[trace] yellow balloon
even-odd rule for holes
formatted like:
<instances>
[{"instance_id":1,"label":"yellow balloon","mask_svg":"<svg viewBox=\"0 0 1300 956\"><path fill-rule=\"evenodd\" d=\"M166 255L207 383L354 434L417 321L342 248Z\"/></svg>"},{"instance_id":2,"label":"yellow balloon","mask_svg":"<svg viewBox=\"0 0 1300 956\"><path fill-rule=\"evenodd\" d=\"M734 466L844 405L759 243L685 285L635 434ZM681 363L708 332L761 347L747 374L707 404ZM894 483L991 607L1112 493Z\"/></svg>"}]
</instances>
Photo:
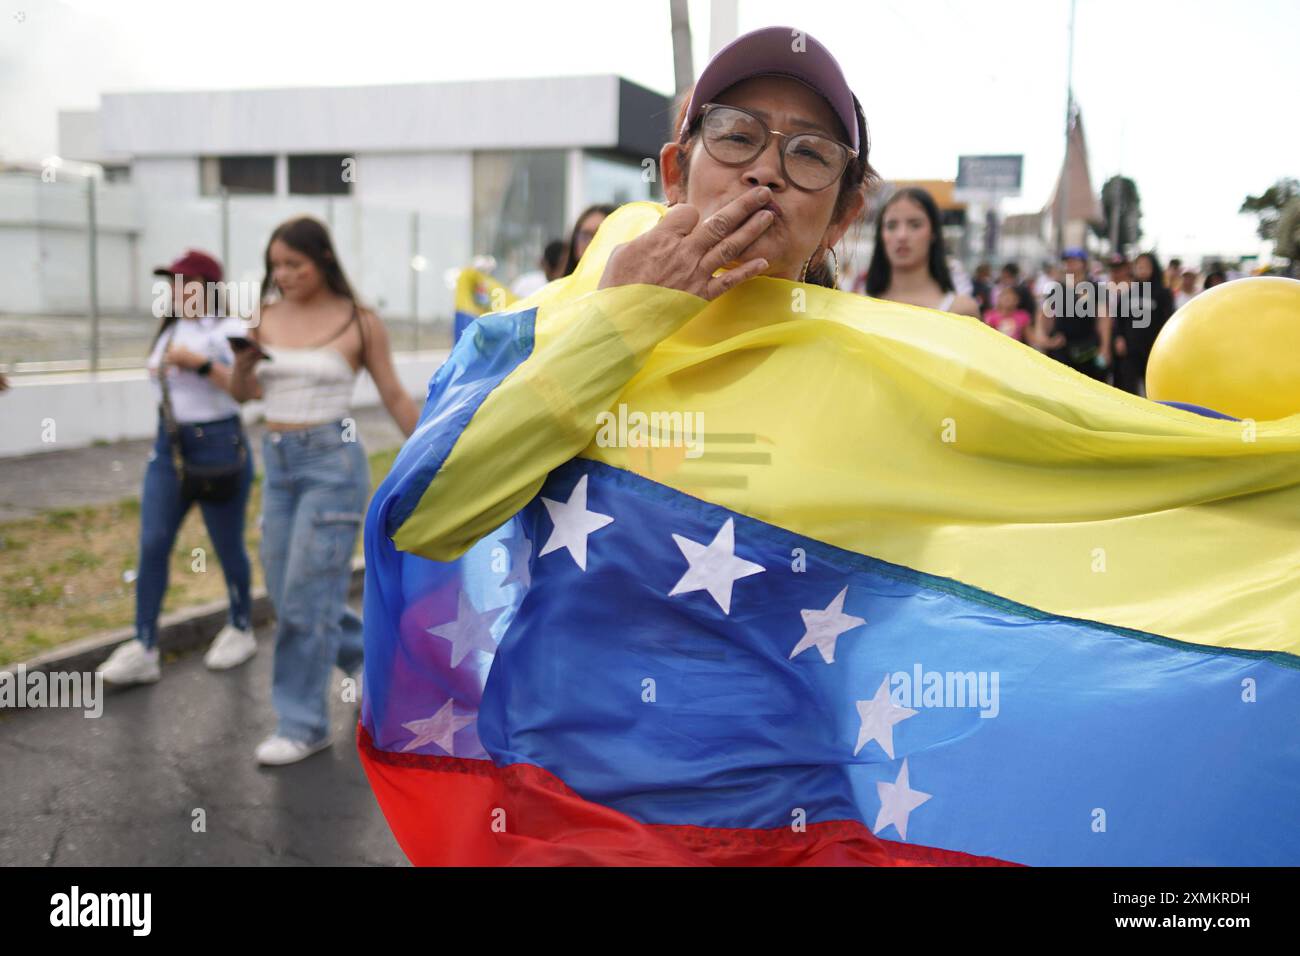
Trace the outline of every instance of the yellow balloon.
<instances>
[{"instance_id":1,"label":"yellow balloon","mask_svg":"<svg viewBox=\"0 0 1300 956\"><path fill-rule=\"evenodd\" d=\"M1155 340L1147 367L1147 394L1150 399L1195 404L1237 417L1265 421L1300 414L1300 281L1278 277L1251 277L1224 283L1196 296L1174 314Z\"/></svg>"}]
</instances>

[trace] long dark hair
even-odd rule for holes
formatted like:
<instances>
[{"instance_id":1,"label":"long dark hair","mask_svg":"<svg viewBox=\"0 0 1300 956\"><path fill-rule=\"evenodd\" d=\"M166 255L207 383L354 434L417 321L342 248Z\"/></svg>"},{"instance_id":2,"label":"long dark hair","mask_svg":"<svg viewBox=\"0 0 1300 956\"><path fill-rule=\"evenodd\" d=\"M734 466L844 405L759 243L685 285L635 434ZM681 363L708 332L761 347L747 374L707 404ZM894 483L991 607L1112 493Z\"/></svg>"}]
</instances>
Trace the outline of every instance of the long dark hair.
<instances>
[{"instance_id":1,"label":"long dark hair","mask_svg":"<svg viewBox=\"0 0 1300 956\"><path fill-rule=\"evenodd\" d=\"M270 253L272 244L278 240L297 252L308 257L321 273L326 285L332 292L349 300L359 307L359 302L339 262L327 226L313 218L304 216L288 220L277 227L268 240L264 255L264 276L261 287L261 298L264 303L272 291L279 292L273 281Z\"/></svg>"},{"instance_id":2,"label":"long dark hair","mask_svg":"<svg viewBox=\"0 0 1300 956\"><path fill-rule=\"evenodd\" d=\"M837 222L846 215L856 194L864 197L878 182L878 175L869 162L870 140L869 131L862 106L855 94L853 100L860 152L847 165L841 178L832 220ZM690 151L702 125L702 117L698 115L678 141L678 165L681 172L683 186L686 185ZM835 272L828 262L828 255L824 253L816 262L809 264L804 282L835 289ZM684 91L680 97L674 130L681 130L692 93L692 88Z\"/></svg>"},{"instance_id":3,"label":"long dark hair","mask_svg":"<svg viewBox=\"0 0 1300 956\"><path fill-rule=\"evenodd\" d=\"M940 212L935 201L928 191L919 187L904 187L899 189L881 206L876 220L874 245L866 280L866 295L878 298L887 291L892 280L892 266L888 258L883 239L884 220L889 207L904 198L914 201L924 209L930 224L931 238L928 253L928 272L945 294L955 289L947 263Z\"/></svg>"},{"instance_id":4,"label":"long dark hair","mask_svg":"<svg viewBox=\"0 0 1300 956\"><path fill-rule=\"evenodd\" d=\"M572 274L578 262L577 247L578 235L583 222L590 215L594 213L600 213L604 216L609 216L617 209L617 205L601 203L592 205L583 210L576 220L572 230L567 247L567 262L564 275Z\"/></svg>"}]
</instances>

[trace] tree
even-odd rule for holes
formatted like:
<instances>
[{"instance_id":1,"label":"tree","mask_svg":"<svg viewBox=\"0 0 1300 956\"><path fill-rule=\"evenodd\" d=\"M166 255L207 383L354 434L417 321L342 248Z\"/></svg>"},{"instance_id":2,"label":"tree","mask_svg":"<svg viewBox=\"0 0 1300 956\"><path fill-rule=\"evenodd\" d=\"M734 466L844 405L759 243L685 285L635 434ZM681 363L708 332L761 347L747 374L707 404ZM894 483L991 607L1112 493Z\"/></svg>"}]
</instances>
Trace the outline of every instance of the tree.
<instances>
[{"instance_id":1,"label":"tree","mask_svg":"<svg viewBox=\"0 0 1300 956\"><path fill-rule=\"evenodd\" d=\"M1102 189L1103 222L1094 226L1094 231L1099 237L1110 241L1112 253L1124 254L1126 248L1137 243L1141 237L1140 221L1141 217L1140 196L1134 180L1124 176L1114 175L1107 180Z\"/></svg>"},{"instance_id":2,"label":"tree","mask_svg":"<svg viewBox=\"0 0 1300 956\"><path fill-rule=\"evenodd\" d=\"M1294 274L1295 267L1300 264L1300 196L1290 200L1281 211L1276 224L1275 255L1292 260L1292 269Z\"/></svg>"},{"instance_id":3,"label":"tree","mask_svg":"<svg viewBox=\"0 0 1300 956\"><path fill-rule=\"evenodd\" d=\"M1275 239L1277 222L1281 211L1291 199L1300 198L1300 179L1286 177L1278 180L1259 196L1247 196L1240 208L1239 213L1250 213L1258 216L1257 233L1261 239L1268 240Z\"/></svg>"}]
</instances>

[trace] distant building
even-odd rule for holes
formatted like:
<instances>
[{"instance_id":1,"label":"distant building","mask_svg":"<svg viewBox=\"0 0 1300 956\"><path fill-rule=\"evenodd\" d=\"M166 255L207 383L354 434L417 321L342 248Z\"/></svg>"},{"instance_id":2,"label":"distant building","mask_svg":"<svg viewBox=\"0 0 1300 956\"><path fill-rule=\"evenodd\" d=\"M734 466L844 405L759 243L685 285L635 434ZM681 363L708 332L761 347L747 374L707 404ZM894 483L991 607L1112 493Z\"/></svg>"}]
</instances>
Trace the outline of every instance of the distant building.
<instances>
[{"instance_id":1,"label":"distant building","mask_svg":"<svg viewBox=\"0 0 1300 956\"><path fill-rule=\"evenodd\" d=\"M100 298L106 312L147 308L150 298L149 268L192 246L223 256L230 278L261 277L264 243L275 224L293 215L311 214L329 222L346 269L365 299L389 315L450 314L452 298L443 275L478 255L494 256L500 279L533 269L548 239L567 235L579 210L594 202L621 202L658 196L658 154L670 126L670 99L615 75L352 87L105 94L98 110L61 112L59 120L60 157L101 164ZM0 204L0 243L23 270L25 289L0 282L0 312L84 310L86 258L84 181L67 175L50 184L31 172L5 175Z\"/></svg>"}]
</instances>

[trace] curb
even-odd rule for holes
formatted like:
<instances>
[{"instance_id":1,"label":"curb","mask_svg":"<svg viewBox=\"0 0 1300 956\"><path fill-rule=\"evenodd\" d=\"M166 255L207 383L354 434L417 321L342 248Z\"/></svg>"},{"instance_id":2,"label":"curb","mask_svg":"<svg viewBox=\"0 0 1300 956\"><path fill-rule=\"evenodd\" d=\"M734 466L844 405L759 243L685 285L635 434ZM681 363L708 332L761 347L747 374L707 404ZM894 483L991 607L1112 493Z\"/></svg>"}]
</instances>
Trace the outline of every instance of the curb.
<instances>
[{"instance_id":1,"label":"curb","mask_svg":"<svg viewBox=\"0 0 1300 956\"><path fill-rule=\"evenodd\" d=\"M132 626L105 632L65 644L29 660L5 665L0 670L15 673L22 667L26 673L49 672L92 671L105 660L116 646L134 637L136 629ZM190 607L163 615L158 628L158 647L164 656L187 652L207 645L228 619L229 601L221 600ZM258 588L252 594L251 626L256 628L274 619L274 612L265 588ZM349 598L359 597L364 579L364 560L358 557L353 559Z\"/></svg>"}]
</instances>

